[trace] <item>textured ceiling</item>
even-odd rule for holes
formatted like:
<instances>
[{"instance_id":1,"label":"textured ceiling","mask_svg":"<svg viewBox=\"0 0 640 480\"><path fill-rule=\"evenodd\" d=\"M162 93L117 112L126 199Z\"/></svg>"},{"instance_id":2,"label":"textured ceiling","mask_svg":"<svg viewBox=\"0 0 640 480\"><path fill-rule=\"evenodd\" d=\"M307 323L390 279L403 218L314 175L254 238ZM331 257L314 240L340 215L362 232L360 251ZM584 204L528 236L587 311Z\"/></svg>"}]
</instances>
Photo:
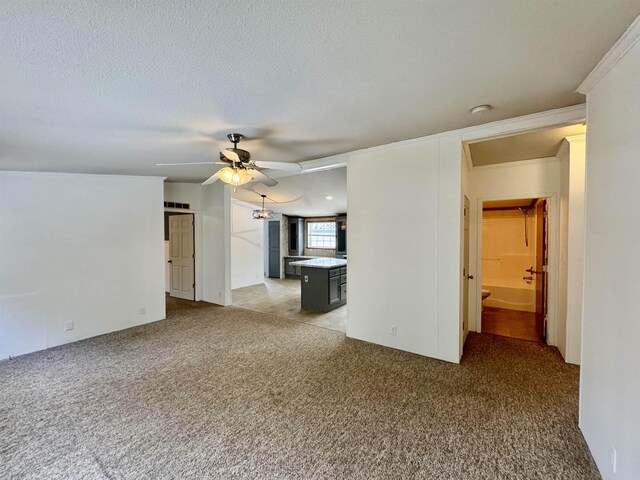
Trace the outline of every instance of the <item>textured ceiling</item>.
<instances>
[{"instance_id":1,"label":"textured ceiling","mask_svg":"<svg viewBox=\"0 0 640 480\"><path fill-rule=\"evenodd\" d=\"M257 205L261 205L262 199L260 193L269 196L265 201L265 208L270 209L277 213L295 216L327 216L347 212L347 204L346 168L337 168L337 169L286 177L278 179L279 184L274 187L267 187L255 182L239 187L232 196L240 200ZM325 198L328 194L332 199Z\"/></svg>"},{"instance_id":2,"label":"textured ceiling","mask_svg":"<svg viewBox=\"0 0 640 480\"><path fill-rule=\"evenodd\" d=\"M582 124L543 130L529 133L469 144L469 148L473 165L480 166L518 161L551 157L556 155L564 138L570 136L586 133L586 127Z\"/></svg>"},{"instance_id":3,"label":"textured ceiling","mask_svg":"<svg viewBox=\"0 0 640 480\"><path fill-rule=\"evenodd\" d=\"M229 131L239 131L255 138L243 144L259 160L300 161L583 102L574 90L640 12L639 0L500 0L364 1L360 2L247 0L223 1L0 1L0 169L158 175L168 175L171 180L200 181L211 175L211 167L155 167L154 162L209 161ZM491 103L497 108L482 117L470 116L469 108L480 103Z\"/></svg>"}]
</instances>

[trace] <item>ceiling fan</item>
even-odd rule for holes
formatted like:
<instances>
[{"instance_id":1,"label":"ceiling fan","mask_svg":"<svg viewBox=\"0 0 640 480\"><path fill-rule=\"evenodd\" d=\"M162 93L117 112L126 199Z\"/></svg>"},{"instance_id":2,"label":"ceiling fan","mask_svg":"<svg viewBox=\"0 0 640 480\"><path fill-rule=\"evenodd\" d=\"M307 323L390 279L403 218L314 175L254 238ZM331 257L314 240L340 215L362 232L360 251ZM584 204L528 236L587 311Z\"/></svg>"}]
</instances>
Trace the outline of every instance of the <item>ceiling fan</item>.
<instances>
[{"instance_id":1,"label":"ceiling fan","mask_svg":"<svg viewBox=\"0 0 640 480\"><path fill-rule=\"evenodd\" d=\"M160 166L191 165L224 165L210 177L201 184L208 185L220 180L236 187L254 180L270 187L277 185L277 181L263 173L260 169L268 169L298 172L302 170L301 164L295 163L260 161L255 161L251 159L251 155L249 151L238 148L238 143L245 137L239 133L231 133L226 136L233 143L233 147L224 149L220 151L218 162L211 162L161 163L155 165Z\"/></svg>"}]
</instances>

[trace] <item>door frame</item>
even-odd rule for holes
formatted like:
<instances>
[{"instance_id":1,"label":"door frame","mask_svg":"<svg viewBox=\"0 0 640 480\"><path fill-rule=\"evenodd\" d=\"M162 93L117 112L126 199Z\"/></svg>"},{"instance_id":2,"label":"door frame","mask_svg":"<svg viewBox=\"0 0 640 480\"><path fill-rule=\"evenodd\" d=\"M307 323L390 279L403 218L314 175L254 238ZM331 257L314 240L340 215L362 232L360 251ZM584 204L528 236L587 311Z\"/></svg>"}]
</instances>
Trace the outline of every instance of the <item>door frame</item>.
<instances>
[{"instance_id":1,"label":"door frame","mask_svg":"<svg viewBox=\"0 0 640 480\"><path fill-rule=\"evenodd\" d=\"M482 283L482 219L483 203L488 201L509 200L532 198L543 198L547 200L548 208L548 235L547 298L547 334L546 343L553 346L557 346L558 310L559 252L560 251L559 236L560 224L559 199L557 193L543 192L536 193L524 192L520 195L509 194L505 195L499 195L477 198L476 211L476 244L475 287L470 289L471 300L468 305L475 305L475 317L469 326L469 330L481 333Z\"/></svg>"},{"instance_id":2,"label":"door frame","mask_svg":"<svg viewBox=\"0 0 640 480\"><path fill-rule=\"evenodd\" d=\"M201 264L202 240L202 228L201 215L198 210L186 209L164 208L164 212L177 215L182 214L193 214L194 244L194 280L195 286L194 291L195 301L202 301L202 268Z\"/></svg>"},{"instance_id":3,"label":"door frame","mask_svg":"<svg viewBox=\"0 0 640 480\"><path fill-rule=\"evenodd\" d=\"M193 299L190 300L195 301L196 297L196 278L195 267L196 263L195 252L195 237L196 239L195 230L195 215L188 212L184 213L166 212L170 214L166 216L170 219L172 216L191 215L192 234L192 238L193 258ZM169 234L171 231L171 227L169 223ZM171 292L169 292L169 296L171 296ZM180 297L172 297L175 298L182 298ZM171 244L170 247L171 250Z\"/></svg>"},{"instance_id":4,"label":"door frame","mask_svg":"<svg viewBox=\"0 0 640 480\"><path fill-rule=\"evenodd\" d=\"M462 315L462 327L461 351L464 347L469 332L472 331L470 322L471 314L471 286L470 281L475 278L471 272L471 202L466 194L463 194L462 200L463 208L462 231L462 248L461 261L463 269L463 287L462 289L464 297L462 303L463 314ZM465 314L466 316L466 330L465 327Z\"/></svg>"}]
</instances>

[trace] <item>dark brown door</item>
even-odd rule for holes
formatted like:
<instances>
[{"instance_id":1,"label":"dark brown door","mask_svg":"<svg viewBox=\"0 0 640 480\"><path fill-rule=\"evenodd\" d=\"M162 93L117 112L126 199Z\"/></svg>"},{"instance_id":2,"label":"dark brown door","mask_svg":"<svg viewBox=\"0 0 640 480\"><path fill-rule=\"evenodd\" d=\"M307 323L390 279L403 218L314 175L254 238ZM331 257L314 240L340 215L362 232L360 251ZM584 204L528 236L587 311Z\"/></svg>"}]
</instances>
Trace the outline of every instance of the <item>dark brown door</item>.
<instances>
[{"instance_id":1,"label":"dark brown door","mask_svg":"<svg viewBox=\"0 0 640 480\"><path fill-rule=\"evenodd\" d=\"M546 272L547 258L547 227L546 200L540 200L536 205L536 255L535 276L536 298L536 309L535 313L536 325L536 331L540 340L545 342L546 336L546 326L545 322L546 312L547 284Z\"/></svg>"}]
</instances>

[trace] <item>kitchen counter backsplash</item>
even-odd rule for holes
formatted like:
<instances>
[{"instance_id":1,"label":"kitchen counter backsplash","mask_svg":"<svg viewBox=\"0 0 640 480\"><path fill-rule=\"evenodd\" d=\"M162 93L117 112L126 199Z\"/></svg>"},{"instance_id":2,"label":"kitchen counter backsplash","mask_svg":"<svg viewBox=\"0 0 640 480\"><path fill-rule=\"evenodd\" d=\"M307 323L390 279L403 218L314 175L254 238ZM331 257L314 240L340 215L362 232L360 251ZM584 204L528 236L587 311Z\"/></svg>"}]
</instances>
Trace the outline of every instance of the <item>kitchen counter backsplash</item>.
<instances>
[{"instance_id":1,"label":"kitchen counter backsplash","mask_svg":"<svg viewBox=\"0 0 640 480\"><path fill-rule=\"evenodd\" d=\"M304 256L325 257L335 257L335 249L313 249L305 248L304 251Z\"/></svg>"}]
</instances>

